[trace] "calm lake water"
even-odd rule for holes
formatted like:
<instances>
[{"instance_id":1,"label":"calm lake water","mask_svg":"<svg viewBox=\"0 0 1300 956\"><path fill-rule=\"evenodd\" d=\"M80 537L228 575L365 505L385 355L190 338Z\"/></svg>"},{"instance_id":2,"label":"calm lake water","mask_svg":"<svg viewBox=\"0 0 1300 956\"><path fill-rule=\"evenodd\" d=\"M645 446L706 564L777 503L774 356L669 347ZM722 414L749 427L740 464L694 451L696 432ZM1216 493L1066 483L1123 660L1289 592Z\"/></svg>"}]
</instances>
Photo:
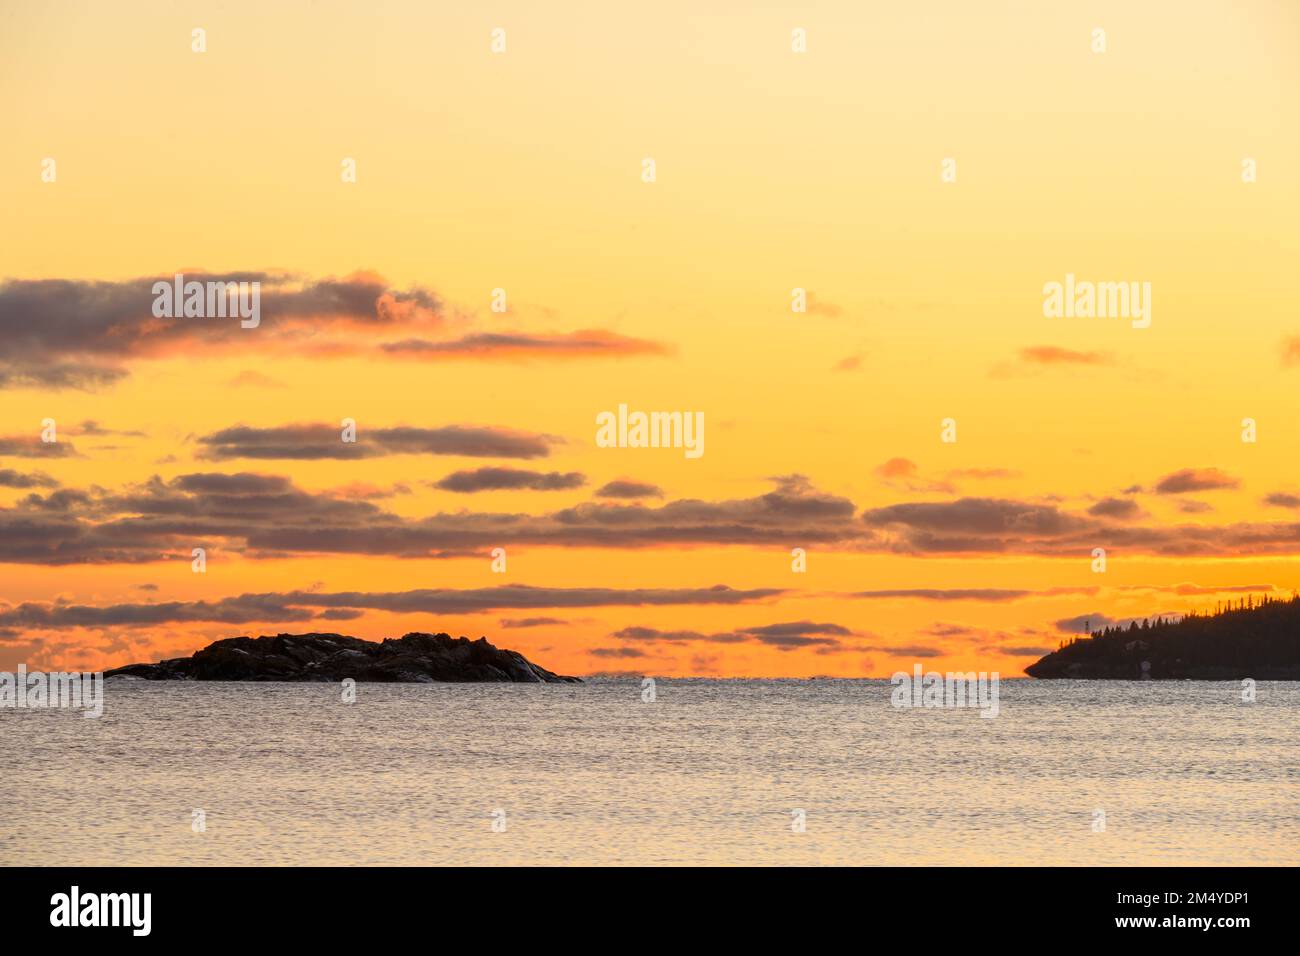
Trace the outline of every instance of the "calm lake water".
<instances>
[{"instance_id":1,"label":"calm lake water","mask_svg":"<svg viewBox=\"0 0 1300 956\"><path fill-rule=\"evenodd\" d=\"M0 710L0 863L9 864L918 864L1300 864L1300 684L1259 683L1257 703L1243 704L1238 683L1001 682L1000 716L982 719L977 710L894 710L887 681L660 680L648 704L637 680L594 680L581 685L359 685L356 704L343 704L338 685L108 682L104 717L88 721L75 712ZM206 832L193 832L194 810L205 811ZM793 830L796 808L806 814L806 831ZM1105 812L1105 832L1094 832L1095 810ZM504 811L505 832L492 829L496 811Z\"/></svg>"}]
</instances>

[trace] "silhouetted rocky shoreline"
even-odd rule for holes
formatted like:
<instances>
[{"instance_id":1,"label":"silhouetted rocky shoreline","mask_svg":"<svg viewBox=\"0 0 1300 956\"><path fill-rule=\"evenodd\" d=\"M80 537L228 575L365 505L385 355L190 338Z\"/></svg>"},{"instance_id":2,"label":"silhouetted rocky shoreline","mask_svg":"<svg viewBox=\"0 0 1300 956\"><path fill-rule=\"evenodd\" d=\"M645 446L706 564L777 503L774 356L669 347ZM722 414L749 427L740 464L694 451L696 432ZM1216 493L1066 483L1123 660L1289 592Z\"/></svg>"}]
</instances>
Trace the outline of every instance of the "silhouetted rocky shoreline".
<instances>
[{"instance_id":1,"label":"silhouetted rocky shoreline","mask_svg":"<svg viewBox=\"0 0 1300 956\"><path fill-rule=\"evenodd\" d=\"M527 660L518 652L496 648L483 637L476 641L439 634L413 632L398 638L375 642L338 634L320 633L232 638L216 641L189 657L128 665L105 672L105 678L121 677L151 680L235 681L340 681L349 677L358 682L487 682L580 683L580 678L557 675Z\"/></svg>"}]
</instances>

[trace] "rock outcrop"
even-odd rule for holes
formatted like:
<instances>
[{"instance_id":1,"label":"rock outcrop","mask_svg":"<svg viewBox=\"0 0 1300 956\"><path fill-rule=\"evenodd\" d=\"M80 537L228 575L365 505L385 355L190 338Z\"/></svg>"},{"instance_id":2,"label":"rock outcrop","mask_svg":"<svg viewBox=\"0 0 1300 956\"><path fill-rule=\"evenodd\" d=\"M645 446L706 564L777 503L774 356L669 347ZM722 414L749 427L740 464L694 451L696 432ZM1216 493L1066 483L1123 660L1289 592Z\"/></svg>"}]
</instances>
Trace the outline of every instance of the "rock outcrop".
<instances>
[{"instance_id":1,"label":"rock outcrop","mask_svg":"<svg viewBox=\"0 0 1300 956\"><path fill-rule=\"evenodd\" d=\"M104 677L129 677L150 680L245 681L340 681L348 677L359 682L480 682L579 683L579 678L557 675L532 663L515 651L496 648L484 638L474 641L445 634L409 633L398 639L386 639L379 643L337 634L310 633L301 635L281 634L275 636L237 637L216 641L188 658L176 658L152 664L132 664L106 672Z\"/></svg>"}]
</instances>

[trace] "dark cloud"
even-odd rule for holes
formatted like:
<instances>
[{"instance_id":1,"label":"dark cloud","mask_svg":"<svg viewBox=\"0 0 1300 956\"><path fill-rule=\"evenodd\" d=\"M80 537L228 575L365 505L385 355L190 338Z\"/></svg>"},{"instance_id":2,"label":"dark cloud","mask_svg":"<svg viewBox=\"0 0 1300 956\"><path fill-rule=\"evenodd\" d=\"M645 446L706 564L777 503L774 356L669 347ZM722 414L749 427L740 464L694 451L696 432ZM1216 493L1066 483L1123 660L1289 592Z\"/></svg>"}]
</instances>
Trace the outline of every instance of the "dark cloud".
<instances>
[{"instance_id":1,"label":"dark cloud","mask_svg":"<svg viewBox=\"0 0 1300 956\"><path fill-rule=\"evenodd\" d=\"M46 488L55 488L60 484L49 475L42 472L23 473L10 469L0 469L0 487L5 487L17 489Z\"/></svg>"},{"instance_id":2,"label":"dark cloud","mask_svg":"<svg viewBox=\"0 0 1300 956\"><path fill-rule=\"evenodd\" d=\"M586 503L543 515L455 512L410 521L393 517L371 522L363 529L299 523L252 529L245 535L249 547L258 551L279 551L424 555L453 550L464 552L514 544L577 547L634 548L668 545L751 544L765 543L784 546L793 539L805 545L857 538L850 525L852 503L813 491L784 489L757 498L718 502L682 500L651 508L640 505Z\"/></svg>"},{"instance_id":3,"label":"dark cloud","mask_svg":"<svg viewBox=\"0 0 1300 956\"><path fill-rule=\"evenodd\" d=\"M1300 508L1300 495L1279 492L1270 494L1264 498L1264 503L1273 506L1293 509Z\"/></svg>"},{"instance_id":4,"label":"dark cloud","mask_svg":"<svg viewBox=\"0 0 1300 956\"><path fill-rule=\"evenodd\" d=\"M178 623L209 622L232 624L272 621L299 622L317 618L317 612L307 608L289 606L276 595L243 595L216 601L137 603L127 603L102 606L64 604L24 603L0 611L0 626L17 627L37 630L88 627L143 626Z\"/></svg>"},{"instance_id":5,"label":"dark cloud","mask_svg":"<svg viewBox=\"0 0 1300 956\"><path fill-rule=\"evenodd\" d=\"M146 433L136 430L118 430L105 427L95 420L85 420L74 430L69 433L80 436L97 437L110 436L137 437L147 437Z\"/></svg>"},{"instance_id":6,"label":"dark cloud","mask_svg":"<svg viewBox=\"0 0 1300 956\"><path fill-rule=\"evenodd\" d=\"M227 544L234 549L244 548L249 530L290 520L356 528L386 520L383 512L368 502L345 501L301 491L283 477L242 473L233 475L211 474L185 474L166 482L157 477L117 492L64 489L45 497L30 495L12 508L0 508L0 561L47 564L98 563L141 563L182 557L188 563L192 547Z\"/></svg>"},{"instance_id":7,"label":"dark cloud","mask_svg":"<svg viewBox=\"0 0 1300 956\"><path fill-rule=\"evenodd\" d=\"M358 610L342 608L330 609L320 612L317 616L321 619L325 620L342 621L353 620L363 616L363 612Z\"/></svg>"},{"instance_id":8,"label":"dark cloud","mask_svg":"<svg viewBox=\"0 0 1300 956\"><path fill-rule=\"evenodd\" d=\"M853 505L848 500L822 494L799 478L779 479L775 490L755 498L717 502L682 500L652 508L639 504L590 503L541 515L460 511L410 519L381 509L376 503L299 490L284 477L244 473L231 475L199 473L164 481L159 478L114 493L96 489L77 515L49 516L50 507L31 499L0 510L0 561L60 564L153 561L188 555L192 546L221 547L255 557L279 557L294 554L368 554L401 557L461 556L510 545L615 548L763 543L785 546L790 539L805 544L861 539L863 533L852 524Z\"/></svg>"},{"instance_id":9,"label":"dark cloud","mask_svg":"<svg viewBox=\"0 0 1300 956\"><path fill-rule=\"evenodd\" d=\"M528 617L517 619L503 619L499 622L501 627L507 629L516 629L569 624L564 620L552 617Z\"/></svg>"},{"instance_id":10,"label":"dark cloud","mask_svg":"<svg viewBox=\"0 0 1300 956\"><path fill-rule=\"evenodd\" d=\"M37 435L10 435L0 437L0 457L13 457L37 459L44 458L62 458L75 456L76 452L71 443L64 441L45 442Z\"/></svg>"},{"instance_id":11,"label":"dark cloud","mask_svg":"<svg viewBox=\"0 0 1300 956\"><path fill-rule=\"evenodd\" d=\"M683 499L650 506L642 502L594 501L539 514L461 510L411 517L386 510L368 497L303 491L281 475L201 473L149 481L114 491L98 488L31 495L0 511L0 562L53 564L145 562L184 558L197 546L236 552L255 559L308 554L343 554L417 558L486 555L495 547L560 547L621 549L742 545L781 548L819 546L828 550L922 554L1020 554L1085 557L1095 548L1165 556L1222 556L1300 553L1300 523L1144 527L1068 513L1055 506L982 498L897 505L865 511L857 521L851 500L822 492L800 475L775 479L772 491L749 498L714 501ZM859 597L909 597L961 600L962 589L894 589L859 593ZM1002 589L965 589L967 599L1010 600L1017 596Z\"/></svg>"},{"instance_id":12,"label":"dark cloud","mask_svg":"<svg viewBox=\"0 0 1300 956\"><path fill-rule=\"evenodd\" d=\"M903 526L920 536L950 536L955 545L959 536L970 536L977 540L995 536L1054 536L1089 527L1085 521L1061 512L1057 507L1000 499L978 498L963 498L952 502L898 504L865 511L862 518L868 525L880 527Z\"/></svg>"},{"instance_id":13,"label":"dark cloud","mask_svg":"<svg viewBox=\"0 0 1300 956\"><path fill-rule=\"evenodd\" d=\"M717 641L719 635L711 635L692 630L663 630L642 626L629 626L615 632L610 636L622 639L640 641L679 643L702 641ZM736 643L735 634L722 635L729 639L725 643Z\"/></svg>"},{"instance_id":14,"label":"dark cloud","mask_svg":"<svg viewBox=\"0 0 1300 956\"><path fill-rule=\"evenodd\" d=\"M358 423L355 442L343 442L343 428L322 424L297 424L271 428L258 428L240 425L200 437L198 441L203 446L202 457L213 460L244 459L289 459L294 460L359 459L402 454L521 458L545 457L559 440L555 437L503 428L454 425L437 428L395 427L370 429Z\"/></svg>"},{"instance_id":15,"label":"dark cloud","mask_svg":"<svg viewBox=\"0 0 1300 956\"><path fill-rule=\"evenodd\" d=\"M316 279L292 273L264 271L216 273L185 271L184 281L259 283L260 323L254 328L243 328L238 318L155 317L155 282L174 283L174 273L119 281L45 280L11 280L0 283L0 340L6 343L0 362L0 387L98 388L123 378L134 361L183 354L254 352L261 357L270 354L331 356L364 354L405 358L561 358L671 354L669 345L597 329L546 333L499 332L450 335L442 301L427 288L395 289L379 274L360 272L341 278ZM238 384L267 384L243 375Z\"/></svg>"},{"instance_id":16,"label":"dark cloud","mask_svg":"<svg viewBox=\"0 0 1300 956\"><path fill-rule=\"evenodd\" d=\"M628 479L617 479L604 485L595 491L595 496L604 498L633 499L652 497L663 497L664 491L654 484Z\"/></svg>"},{"instance_id":17,"label":"dark cloud","mask_svg":"<svg viewBox=\"0 0 1300 956\"><path fill-rule=\"evenodd\" d=\"M474 470L456 471L431 486L444 490L460 493L471 493L490 490L567 490L583 486L587 479L579 472L551 472L547 473L516 469L487 467Z\"/></svg>"},{"instance_id":18,"label":"dark cloud","mask_svg":"<svg viewBox=\"0 0 1300 956\"><path fill-rule=\"evenodd\" d=\"M1240 523L1216 526L1198 524L1157 527L1121 525L1089 515L1067 513L1055 505L982 498L964 498L956 501L903 504L868 510L862 514L863 523L877 531L877 537L862 547L914 554L1019 554L1083 557L1096 548L1173 557L1290 554L1300 552L1300 523Z\"/></svg>"},{"instance_id":19,"label":"dark cloud","mask_svg":"<svg viewBox=\"0 0 1300 956\"><path fill-rule=\"evenodd\" d=\"M811 635L851 636L854 632L846 627L831 623L819 623L806 620L747 628L742 631L759 639L777 639L789 637L805 637Z\"/></svg>"},{"instance_id":20,"label":"dark cloud","mask_svg":"<svg viewBox=\"0 0 1300 956\"><path fill-rule=\"evenodd\" d=\"M196 473L179 476L170 483L170 487L183 491L203 495L233 496L278 495L291 492L293 487L288 477L248 473L225 474L221 473Z\"/></svg>"},{"instance_id":21,"label":"dark cloud","mask_svg":"<svg viewBox=\"0 0 1300 956\"><path fill-rule=\"evenodd\" d=\"M35 493L29 494L20 503L22 507L32 511L55 512L70 512L88 509L94 502L93 496L88 492L78 489L61 489L46 495Z\"/></svg>"},{"instance_id":22,"label":"dark cloud","mask_svg":"<svg viewBox=\"0 0 1300 956\"><path fill-rule=\"evenodd\" d=\"M920 658L932 658L945 656L947 652L940 648L927 645L908 644L900 645L866 644L868 645L857 645L854 650L864 652L876 652L897 657Z\"/></svg>"},{"instance_id":23,"label":"dark cloud","mask_svg":"<svg viewBox=\"0 0 1300 956\"><path fill-rule=\"evenodd\" d=\"M937 622L926 629L926 633L936 637L949 638L970 638L978 636L982 633L978 628L967 625Z\"/></svg>"},{"instance_id":24,"label":"dark cloud","mask_svg":"<svg viewBox=\"0 0 1300 956\"><path fill-rule=\"evenodd\" d=\"M1110 497L1100 500L1087 509L1088 514L1098 517L1130 520L1141 516L1142 510L1137 503L1129 499L1123 499Z\"/></svg>"},{"instance_id":25,"label":"dark cloud","mask_svg":"<svg viewBox=\"0 0 1300 956\"><path fill-rule=\"evenodd\" d=\"M74 362L53 362L45 365L20 367L6 364L7 360L0 357L0 389L14 388L65 389L92 391L112 385L129 374L124 369Z\"/></svg>"},{"instance_id":26,"label":"dark cloud","mask_svg":"<svg viewBox=\"0 0 1300 956\"><path fill-rule=\"evenodd\" d=\"M30 602L11 607L0 607L0 627L26 627L32 629L155 625L168 623L211 622L234 624L257 622L303 621L318 618L344 620L360 616L363 611L375 610L399 613L468 614L507 609L747 604L785 593L776 589L737 590L721 585L705 588L659 589L551 588L518 584L476 589L422 589L394 592L321 592L303 591L238 595L217 601L126 603L101 606Z\"/></svg>"},{"instance_id":27,"label":"dark cloud","mask_svg":"<svg viewBox=\"0 0 1300 956\"><path fill-rule=\"evenodd\" d=\"M1240 484L1239 479L1228 475L1216 468L1187 468L1167 475L1160 479L1154 488L1157 494L1179 494L1200 491L1237 488Z\"/></svg>"},{"instance_id":28,"label":"dark cloud","mask_svg":"<svg viewBox=\"0 0 1300 956\"><path fill-rule=\"evenodd\" d=\"M738 590L722 585L703 588L554 588L512 584L480 589L420 589L398 592L339 592L335 593L291 592L282 596L287 602L309 606L337 606L408 613L464 614L506 609L547 609L558 608L744 604L779 596L787 592L781 589Z\"/></svg>"},{"instance_id":29,"label":"dark cloud","mask_svg":"<svg viewBox=\"0 0 1300 956\"><path fill-rule=\"evenodd\" d=\"M4 358L0 360L0 384L87 387L109 384L125 375L127 360L209 349L226 351L242 348L264 352L274 345L299 351L324 347L331 331L440 325L439 304L431 292L418 288L402 292L391 290L381 277L361 273L342 279L311 280L285 273L256 272L220 273L185 272L186 281L259 282L261 322L257 329L243 329L237 319L154 317L155 282L173 282L171 274L115 282L68 280L9 280L0 285L0 338L7 342Z\"/></svg>"}]
</instances>

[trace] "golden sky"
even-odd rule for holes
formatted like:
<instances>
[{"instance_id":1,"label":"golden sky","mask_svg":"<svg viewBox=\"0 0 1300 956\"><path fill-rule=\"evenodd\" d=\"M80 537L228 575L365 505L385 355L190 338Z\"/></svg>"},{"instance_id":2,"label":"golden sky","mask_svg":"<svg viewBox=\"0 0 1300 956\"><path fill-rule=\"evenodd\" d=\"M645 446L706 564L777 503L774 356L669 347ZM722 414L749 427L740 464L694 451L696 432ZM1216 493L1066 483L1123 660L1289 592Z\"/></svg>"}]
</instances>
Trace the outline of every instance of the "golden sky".
<instances>
[{"instance_id":1,"label":"golden sky","mask_svg":"<svg viewBox=\"0 0 1300 956\"><path fill-rule=\"evenodd\" d=\"M1294 3L949 3L910 4L495 3L483 10L428 3L12 3L0 9L0 554L0 666L98 667L179 655L232 635L335 630L373 639L421 630L486 637L558 672L715 676L884 676L913 664L1014 674L1078 630L1076 624L1175 613L1300 585L1299 403L1300 9ZM253 330L227 318L154 318L151 283L179 272L261 281L263 323ZM706 450L597 447L595 417L624 403L634 410L703 412ZM1151 283L1151 327L1116 318L1045 318L1044 284L1078 280ZM342 419L357 421L357 445L339 442ZM208 549L206 573L191 570L192 547ZM808 290L808 311L791 311L794 288ZM57 444L41 443L43 420L56 421ZM791 549L806 549L806 572L792 571Z\"/></svg>"}]
</instances>

